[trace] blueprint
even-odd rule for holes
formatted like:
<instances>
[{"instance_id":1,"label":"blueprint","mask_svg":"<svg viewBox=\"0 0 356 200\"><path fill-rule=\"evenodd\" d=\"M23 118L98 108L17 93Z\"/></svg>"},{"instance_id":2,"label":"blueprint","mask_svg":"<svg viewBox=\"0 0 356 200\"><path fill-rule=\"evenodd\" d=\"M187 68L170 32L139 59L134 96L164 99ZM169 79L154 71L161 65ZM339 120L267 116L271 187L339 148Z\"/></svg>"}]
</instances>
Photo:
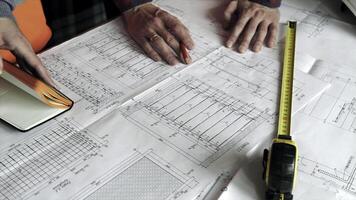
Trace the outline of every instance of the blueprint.
<instances>
[{"instance_id":1,"label":"blueprint","mask_svg":"<svg viewBox=\"0 0 356 200\"><path fill-rule=\"evenodd\" d=\"M204 1L204 9L199 9L202 2L181 0L177 6L167 1L155 1L164 8L177 16L190 28L196 47L191 53L194 61L189 67L182 64L174 67L148 59L126 33L119 18L41 54L41 58L53 77L60 90L75 101L75 105L71 111L27 133L20 133L0 123L0 199L59 199L84 200L145 199L217 199L227 185L227 192L223 193L222 199L236 199L237 194L242 199L263 199L264 190L261 174L261 151L269 142L275 131L280 75L282 42L274 49L266 50L260 54L247 53L242 55L221 46L224 36L219 19L216 15L223 5L217 5L215 1ZM299 50L294 82L293 122L298 144L304 146L301 151L299 177L296 199L310 199L311 195L317 199L344 200L354 193L355 154L350 147L354 141L355 119L355 93L352 67L344 67L315 60L314 55L328 55L329 46L322 52L312 52L310 57ZM330 39L331 20L322 13L316 12L319 2L306 1L310 10L305 10L298 2L293 4L287 2L282 5L295 12L282 12L282 17L298 19L303 30L298 34L307 41ZM303 127L319 126L321 131L306 132ZM336 133L342 135L347 141L333 139ZM330 136L319 139L324 132ZM341 157L336 150L346 152ZM331 147L326 152L322 152L325 146ZM346 41L352 44L352 38L347 37ZM195 9L190 18L189 9ZM345 59L345 65L353 61ZM232 183L228 185L237 171ZM311 148L317 144L320 148ZM311 52L311 47L305 46Z\"/></svg>"},{"instance_id":2,"label":"blueprint","mask_svg":"<svg viewBox=\"0 0 356 200\"><path fill-rule=\"evenodd\" d=\"M155 62L146 56L144 53L127 34L120 18L118 18L94 30L87 32L81 36L68 41L61 45L47 51L40 55L43 62L55 80L58 87L65 94L75 101L74 112L72 112L75 116L82 124L87 125L98 119L128 99L133 95L139 93L144 90L178 71L186 66L182 64L173 67L161 62ZM196 44L196 48L190 52L193 60L197 60L217 48L213 42L209 42L201 35L191 34Z\"/></svg>"},{"instance_id":3,"label":"blueprint","mask_svg":"<svg viewBox=\"0 0 356 200\"><path fill-rule=\"evenodd\" d=\"M317 60L308 73L332 85L324 93L312 101L300 112L294 115L292 123L294 140L295 139L299 147L298 178L295 194L295 199L307 199L305 198L320 199L340 200L349 199L356 199L356 189L355 176L356 164L355 160L356 152L354 147L356 128L356 75L356 71L350 67L340 66L334 63ZM222 196L221 199L233 199L237 194L246 198L243 199L263 199L264 185L261 178L256 176L248 177L253 170L262 172L257 162L261 161L263 148L267 148L270 144L266 143L253 153L250 159L250 163L237 173L233 180L227 193Z\"/></svg>"},{"instance_id":4,"label":"blueprint","mask_svg":"<svg viewBox=\"0 0 356 200\"><path fill-rule=\"evenodd\" d=\"M221 47L197 60L191 65L169 75L141 92L127 97L112 106L111 95L119 99L118 92L125 94L128 90L119 90L114 83L106 82L108 78L101 78L102 73L89 73L97 68L88 68L89 61L82 60L88 53L79 54L72 64L68 59L65 64L50 67L50 71L64 92L76 98L77 107L64 115L26 133L19 133L6 126L0 125L1 140L0 159L0 199L7 199L105 199L207 199L226 186L231 178L244 162L247 153L267 137L275 130L276 108L278 98L279 76L281 63L277 60L263 55L249 54L242 56L229 49ZM296 99L293 106L294 112L301 110L311 101L320 95L329 85L318 79L297 70L295 76L294 98ZM75 53L70 50L88 37L92 37L93 31L41 55L46 64L53 61L55 55L61 55L54 64ZM126 65L117 65L118 71L126 69ZM97 29L98 33L110 25L110 24ZM86 92L84 87L96 88ZM100 72L105 71L104 67L98 66Z\"/></svg>"}]
</instances>

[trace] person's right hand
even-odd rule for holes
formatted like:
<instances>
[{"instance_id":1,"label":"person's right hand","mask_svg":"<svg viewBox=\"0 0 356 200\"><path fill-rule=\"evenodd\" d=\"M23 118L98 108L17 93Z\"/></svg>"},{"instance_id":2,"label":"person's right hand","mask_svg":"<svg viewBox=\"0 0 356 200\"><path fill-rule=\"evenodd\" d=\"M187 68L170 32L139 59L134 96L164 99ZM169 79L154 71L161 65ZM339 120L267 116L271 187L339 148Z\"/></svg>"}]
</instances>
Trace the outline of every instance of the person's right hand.
<instances>
[{"instance_id":1,"label":"person's right hand","mask_svg":"<svg viewBox=\"0 0 356 200\"><path fill-rule=\"evenodd\" d=\"M10 50L16 57L18 61L21 60L25 61L31 69L27 69L33 72L41 79L48 84L54 87L54 83L50 77L48 72L43 65L39 58L37 57L29 43L23 35L18 28L16 24L12 19L4 17L0 17L0 48L3 49ZM4 68L3 67L3 62L0 58L0 69ZM21 66L24 67L26 66Z\"/></svg>"}]
</instances>

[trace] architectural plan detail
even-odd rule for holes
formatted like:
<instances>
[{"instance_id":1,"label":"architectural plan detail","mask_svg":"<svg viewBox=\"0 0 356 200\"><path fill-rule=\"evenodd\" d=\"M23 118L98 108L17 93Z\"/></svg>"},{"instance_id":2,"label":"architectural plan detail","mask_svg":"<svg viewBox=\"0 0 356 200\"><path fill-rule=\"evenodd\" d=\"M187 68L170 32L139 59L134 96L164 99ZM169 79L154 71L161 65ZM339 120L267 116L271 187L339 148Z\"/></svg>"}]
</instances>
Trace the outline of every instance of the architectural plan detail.
<instances>
[{"instance_id":1,"label":"architectural plan detail","mask_svg":"<svg viewBox=\"0 0 356 200\"><path fill-rule=\"evenodd\" d=\"M37 132L35 137L12 145L6 150L0 153L0 199L6 200L23 198L29 192L33 193L53 180L61 173L77 163L96 155L100 148L100 143L93 138L85 131L79 131L75 124L67 120L63 120L35 130Z\"/></svg>"},{"instance_id":2,"label":"architectural plan detail","mask_svg":"<svg viewBox=\"0 0 356 200\"><path fill-rule=\"evenodd\" d=\"M127 118L148 131L156 137L165 141L173 148L182 153L190 159L203 166L207 167L237 143L246 137L257 126L265 121L269 116L263 111L258 109L254 106L228 95L222 91L211 86L199 80L193 78L183 81L175 80L162 88L156 89L155 92L148 97L134 105L130 106L129 110L122 109L124 114ZM166 127L167 131L160 131L162 126Z\"/></svg>"},{"instance_id":3,"label":"architectural plan detail","mask_svg":"<svg viewBox=\"0 0 356 200\"><path fill-rule=\"evenodd\" d=\"M84 199L87 200L114 200L118 199L133 200L147 199L148 200L159 200L178 199L183 194L192 188L194 188L198 183L194 177L190 177L187 173L182 172L169 163L165 161L151 150L144 153L135 150L135 152L127 159L116 166L100 178L94 181L80 192L72 199L78 199L86 195L95 188L98 188Z\"/></svg>"}]
</instances>

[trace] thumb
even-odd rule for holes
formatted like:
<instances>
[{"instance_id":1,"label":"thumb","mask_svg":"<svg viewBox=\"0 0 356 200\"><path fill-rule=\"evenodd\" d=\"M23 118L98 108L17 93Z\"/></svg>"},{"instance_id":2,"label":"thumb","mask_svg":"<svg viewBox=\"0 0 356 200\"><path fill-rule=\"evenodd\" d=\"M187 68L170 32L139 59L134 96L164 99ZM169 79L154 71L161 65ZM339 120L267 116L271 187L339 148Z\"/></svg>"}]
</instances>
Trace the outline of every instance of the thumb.
<instances>
[{"instance_id":1,"label":"thumb","mask_svg":"<svg viewBox=\"0 0 356 200\"><path fill-rule=\"evenodd\" d=\"M231 0L224 12L224 28L228 28L231 22L230 22L234 13L236 10L238 6L238 0Z\"/></svg>"}]
</instances>

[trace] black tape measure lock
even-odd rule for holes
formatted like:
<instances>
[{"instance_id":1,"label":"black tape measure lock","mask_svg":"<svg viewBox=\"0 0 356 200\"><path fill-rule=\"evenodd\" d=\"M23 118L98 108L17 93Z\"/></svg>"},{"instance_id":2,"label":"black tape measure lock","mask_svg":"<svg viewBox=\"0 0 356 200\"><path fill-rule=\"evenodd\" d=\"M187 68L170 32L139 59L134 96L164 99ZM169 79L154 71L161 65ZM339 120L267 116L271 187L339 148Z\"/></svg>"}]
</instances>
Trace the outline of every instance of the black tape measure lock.
<instances>
[{"instance_id":1,"label":"black tape measure lock","mask_svg":"<svg viewBox=\"0 0 356 200\"><path fill-rule=\"evenodd\" d=\"M293 198L292 192L295 184L297 169L298 150L296 144L292 139L290 135L292 105L293 85L294 63L295 50L296 28L297 22L288 22L285 44L282 80L279 114L278 129L277 137L273 139L270 151L265 149L263 157L263 162L264 170L263 177L266 183L267 188L266 193L266 200L292 200Z\"/></svg>"}]
</instances>

